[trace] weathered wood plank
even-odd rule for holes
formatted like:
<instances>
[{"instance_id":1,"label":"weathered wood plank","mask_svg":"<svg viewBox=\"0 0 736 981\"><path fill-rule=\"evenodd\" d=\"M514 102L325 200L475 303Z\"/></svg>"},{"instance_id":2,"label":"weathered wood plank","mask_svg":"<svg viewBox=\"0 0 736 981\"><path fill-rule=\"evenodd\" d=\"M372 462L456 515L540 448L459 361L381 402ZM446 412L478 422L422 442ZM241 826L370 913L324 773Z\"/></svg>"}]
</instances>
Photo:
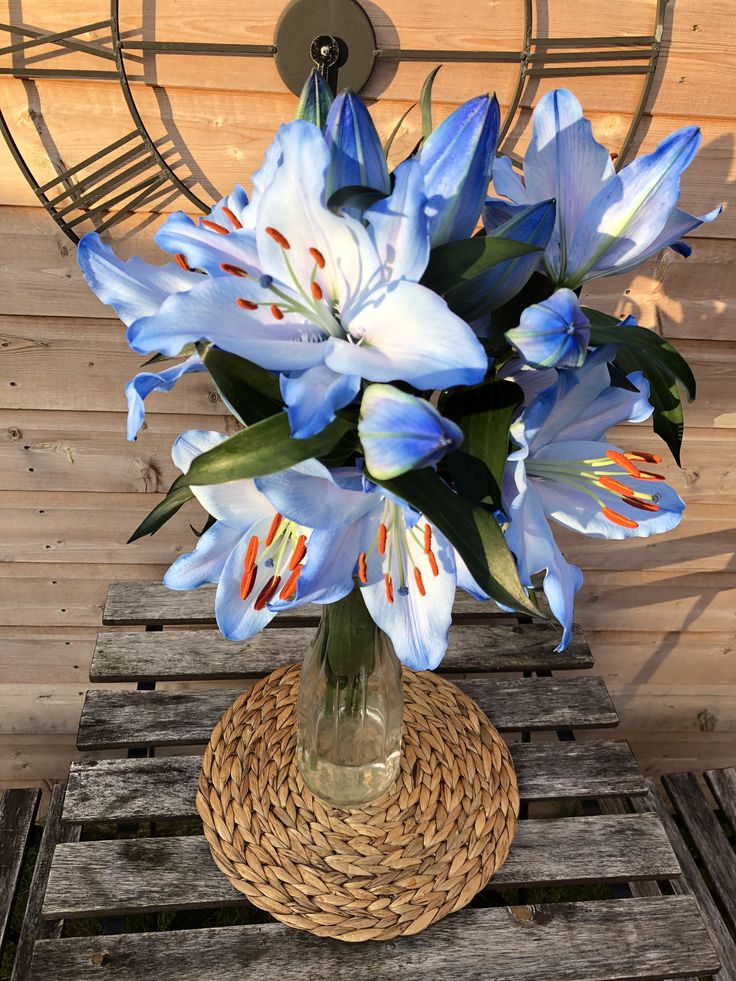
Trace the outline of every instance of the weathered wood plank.
<instances>
[{"instance_id":1,"label":"weathered wood plank","mask_svg":"<svg viewBox=\"0 0 736 981\"><path fill-rule=\"evenodd\" d=\"M731 768L706 770L704 776L720 807L732 827L736 832L736 769Z\"/></svg>"},{"instance_id":2,"label":"weathered wood plank","mask_svg":"<svg viewBox=\"0 0 736 981\"><path fill-rule=\"evenodd\" d=\"M711 939L721 963L721 969L713 975L714 981L733 981L736 977L736 944L706 884L693 856L684 841L672 816L658 795L656 786L653 781L647 780L648 794L644 797L636 797L631 800L632 807L639 813L654 812L659 816L682 871L681 876L670 883L676 894L692 896L696 899Z\"/></svg>"},{"instance_id":3,"label":"weathered wood plank","mask_svg":"<svg viewBox=\"0 0 736 981\"><path fill-rule=\"evenodd\" d=\"M525 981L532 978L556 981L625 981L710 973L718 965L695 902L686 897L664 897L657 899L607 901L504 908L464 910L438 923L428 932L390 944L361 944L347 949L340 941L324 940L279 924L46 941L37 946L31 981L98 981L137 981L152 977L159 981L228 981L252 967L262 981L304 981L318 977L349 977L355 981L393 981L398 975L407 981L466 981L471 978L486 981Z\"/></svg>"},{"instance_id":4,"label":"weathered wood plank","mask_svg":"<svg viewBox=\"0 0 736 981\"><path fill-rule=\"evenodd\" d=\"M0 955L4 944L6 931L19 880L28 839L30 835L40 799L40 791L34 788L13 790L0 793Z\"/></svg>"},{"instance_id":5,"label":"weathered wood plank","mask_svg":"<svg viewBox=\"0 0 736 981\"><path fill-rule=\"evenodd\" d=\"M73 763L70 770L64 813L64 821L84 823L133 820L161 820L196 817L195 799L201 762L201 756L112 760L87 760ZM618 741L595 743L516 743L509 746L516 771L521 797L525 800L546 800L614 795L627 796L645 793L645 784L628 744Z\"/></svg>"},{"instance_id":6,"label":"weathered wood plank","mask_svg":"<svg viewBox=\"0 0 736 981\"><path fill-rule=\"evenodd\" d=\"M41 911L55 846L60 843L73 843L79 840L81 829L79 825L62 824L62 815L64 804L64 786L59 784L53 788L42 839L36 860L27 903L16 951L11 981L29 981L34 945L40 939L48 940L60 937L64 923L41 918Z\"/></svg>"},{"instance_id":7,"label":"weathered wood plank","mask_svg":"<svg viewBox=\"0 0 736 981\"><path fill-rule=\"evenodd\" d=\"M663 776L663 784L676 810L683 820L697 850L712 880L718 897L731 920L736 927L736 853L726 837L719 821L700 790L695 773L678 773Z\"/></svg>"},{"instance_id":8,"label":"weathered wood plank","mask_svg":"<svg viewBox=\"0 0 736 981\"><path fill-rule=\"evenodd\" d=\"M102 621L106 625L150 625L214 623L214 604L216 585L205 585L192 591L172 591L160 582L124 582L110 582ZM487 622L516 620L515 616L499 613L493 602L482 603L459 591L456 597L454 612L459 615L473 614L490 618ZM297 622L301 624L315 620L321 610L315 605L308 605L297 609L293 614L279 616L274 623L285 626Z\"/></svg>"},{"instance_id":9,"label":"weathered wood plank","mask_svg":"<svg viewBox=\"0 0 736 981\"><path fill-rule=\"evenodd\" d=\"M90 672L91 682L142 680L181 680L226 679L257 677L302 658L312 633L299 628L282 627L277 633L270 631L243 642L228 641L217 631L204 630L137 633L103 633L98 636ZM581 630L575 627L571 644L563 654L555 654L554 649L559 641L559 628L551 623L513 624L501 622L493 625L455 625L450 632L448 650L440 666L442 672L475 672L586 669L593 667L593 659Z\"/></svg>"},{"instance_id":10,"label":"weathered wood plank","mask_svg":"<svg viewBox=\"0 0 736 981\"><path fill-rule=\"evenodd\" d=\"M52 918L107 914L116 915L157 910L188 909L243 905L248 903L215 866L204 837L190 837L92 841L61 845L55 851L42 915ZM558 883L608 882L677 876L680 869L657 816L650 814L521 821L508 859L493 879L494 886L507 888Z\"/></svg>"},{"instance_id":11,"label":"weathered wood plank","mask_svg":"<svg viewBox=\"0 0 736 981\"><path fill-rule=\"evenodd\" d=\"M241 692L234 689L213 689L201 691L160 691L140 692L91 690L87 693L80 721L77 743L79 749L95 749L143 745L192 745L207 742L217 721ZM616 726L618 718L602 679L585 677L502 680L478 679L456 681L457 685L475 700L500 730L555 730L561 728L594 728Z\"/></svg>"}]
</instances>

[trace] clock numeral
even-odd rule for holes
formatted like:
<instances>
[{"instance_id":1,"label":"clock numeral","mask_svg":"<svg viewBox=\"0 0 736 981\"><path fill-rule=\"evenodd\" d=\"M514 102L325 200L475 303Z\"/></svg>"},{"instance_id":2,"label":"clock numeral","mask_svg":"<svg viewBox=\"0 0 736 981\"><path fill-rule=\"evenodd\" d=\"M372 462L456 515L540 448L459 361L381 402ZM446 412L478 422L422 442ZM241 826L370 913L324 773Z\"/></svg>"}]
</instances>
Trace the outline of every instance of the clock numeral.
<instances>
[{"instance_id":1,"label":"clock numeral","mask_svg":"<svg viewBox=\"0 0 736 981\"><path fill-rule=\"evenodd\" d=\"M50 33L40 29L0 23L0 31L23 36L25 40L0 48L0 55L13 55L13 63L12 67L0 67L0 74L9 75L20 78L75 78L116 79L119 73L115 70L45 68L35 67L36 63L70 51L91 55L104 60L115 62L115 56L112 51L98 45L81 40L78 36L97 30L111 29L112 23L110 19L59 32ZM54 45L56 50L52 52L38 52L35 58L25 59L26 53L36 48L48 44Z\"/></svg>"},{"instance_id":2,"label":"clock numeral","mask_svg":"<svg viewBox=\"0 0 736 981\"><path fill-rule=\"evenodd\" d=\"M160 186L169 182L168 172L161 169L144 136L139 130L133 130L125 136L61 173L51 181L37 187L36 192L65 233L76 239L75 228L83 221L98 217L105 212L112 211L111 215L95 226L99 233L122 219L131 211L148 203L159 193ZM91 172L87 169L99 162Z\"/></svg>"}]
</instances>

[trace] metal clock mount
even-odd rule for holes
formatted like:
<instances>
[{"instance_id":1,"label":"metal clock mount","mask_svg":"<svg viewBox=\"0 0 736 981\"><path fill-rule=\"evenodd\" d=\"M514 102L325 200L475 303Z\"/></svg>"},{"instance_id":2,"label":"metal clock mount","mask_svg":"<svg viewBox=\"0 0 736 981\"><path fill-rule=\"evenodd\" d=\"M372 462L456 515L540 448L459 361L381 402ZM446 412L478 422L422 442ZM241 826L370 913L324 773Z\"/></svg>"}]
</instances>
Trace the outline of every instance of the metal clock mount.
<instances>
[{"instance_id":1,"label":"metal clock mount","mask_svg":"<svg viewBox=\"0 0 736 981\"><path fill-rule=\"evenodd\" d=\"M316 66L334 89L348 87L358 92L365 86L377 60L426 62L428 67L444 62L518 64L518 80L500 133L503 141L516 115L527 84L537 78L638 75L643 78L639 101L615 163L621 167L629 151L652 88L663 35L666 0L657 0L654 29L650 35L545 38L534 35L533 0L520 0L525 18L519 51L452 50L380 48L370 19L357 0L291 0L279 18L271 45L139 40L120 32L119 0L111 0L109 19L53 32L25 24L0 24L0 32L10 35L11 44L0 48L0 73L20 79L56 78L118 80L133 125L129 133L71 167L60 171L54 179L40 183L25 159L0 109L0 128L13 157L42 205L71 241L79 241L80 225L91 222L100 233L135 211L155 210L163 192L178 192L200 211L209 212L210 205L191 190L197 179L170 164L160 144L150 136L135 100L136 83L129 78L126 54L150 52L157 56L175 55L273 58L285 86L297 95L311 69ZM41 51L50 44L55 64L70 52L82 52L100 59L99 69L46 68ZM81 38L92 31L109 31L109 39L92 43Z\"/></svg>"}]
</instances>

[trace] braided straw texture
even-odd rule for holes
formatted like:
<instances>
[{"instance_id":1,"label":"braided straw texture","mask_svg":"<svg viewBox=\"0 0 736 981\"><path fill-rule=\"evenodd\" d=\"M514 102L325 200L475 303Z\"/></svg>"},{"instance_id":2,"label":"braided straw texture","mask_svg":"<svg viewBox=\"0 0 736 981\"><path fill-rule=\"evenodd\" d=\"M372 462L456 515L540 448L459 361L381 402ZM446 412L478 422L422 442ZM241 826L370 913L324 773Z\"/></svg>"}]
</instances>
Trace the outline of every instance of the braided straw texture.
<instances>
[{"instance_id":1,"label":"braided straw texture","mask_svg":"<svg viewBox=\"0 0 736 981\"><path fill-rule=\"evenodd\" d=\"M464 906L482 889L507 857L520 808L515 772L506 745L480 708L455 686L432 673L404 671L404 730L400 774L391 789L371 804L348 810L323 805L304 785L295 758L297 697L301 666L293 665L277 670L239 697L215 728L204 756L196 802L215 863L235 887L257 906L290 926L346 941L382 940L416 933Z\"/></svg>"}]
</instances>

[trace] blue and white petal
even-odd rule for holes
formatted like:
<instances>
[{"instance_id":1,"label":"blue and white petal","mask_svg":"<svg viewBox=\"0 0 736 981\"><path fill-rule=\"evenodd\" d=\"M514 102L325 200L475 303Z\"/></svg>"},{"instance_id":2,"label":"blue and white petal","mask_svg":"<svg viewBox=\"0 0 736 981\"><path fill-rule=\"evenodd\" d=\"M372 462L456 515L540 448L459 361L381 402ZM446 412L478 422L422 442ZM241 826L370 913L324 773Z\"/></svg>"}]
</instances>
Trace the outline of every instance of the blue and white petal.
<instances>
[{"instance_id":1,"label":"blue and white petal","mask_svg":"<svg viewBox=\"0 0 736 981\"><path fill-rule=\"evenodd\" d=\"M443 417L432 404L389 385L374 384L367 387L363 394L358 431L364 451L366 466L371 475L380 480L393 478L411 469L433 466L447 453L459 446L463 439L463 433L455 423Z\"/></svg>"},{"instance_id":2,"label":"blue and white petal","mask_svg":"<svg viewBox=\"0 0 736 981\"><path fill-rule=\"evenodd\" d=\"M243 531L219 521L200 536L194 551L178 558L166 572L163 581L168 588L175 590L187 590L197 588L203 584L218 582L229 556L242 537Z\"/></svg>"},{"instance_id":3,"label":"blue and white petal","mask_svg":"<svg viewBox=\"0 0 736 981\"><path fill-rule=\"evenodd\" d=\"M294 438L306 438L316 435L335 419L337 411L353 401L360 389L361 376L337 373L324 364L318 364L305 370L281 374L280 379L280 388L287 410L291 433Z\"/></svg>"},{"instance_id":4,"label":"blue and white petal","mask_svg":"<svg viewBox=\"0 0 736 981\"><path fill-rule=\"evenodd\" d=\"M134 441L143 423L145 415L144 402L145 398L154 391L168 392L172 389L178 379L185 374L206 371L205 367L198 355L193 355L184 361L159 372L142 372L136 375L126 386L126 396L128 404L127 431L128 440Z\"/></svg>"},{"instance_id":5,"label":"blue and white petal","mask_svg":"<svg viewBox=\"0 0 736 981\"><path fill-rule=\"evenodd\" d=\"M81 239L78 246L77 259L88 284L101 301L113 307L122 321L128 326L141 317L148 317L156 313L166 298L172 294L188 291L202 280L201 275L182 269L174 262L158 267L135 257L125 261L118 258L107 244L103 243L97 233L90 232Z\"/></svg>"},{"instance_id":6,"label":"blue and white petal","mask_svg":"<svg viewBox=\"0 0 736 981\"><path fill-rule=\"evenodd\" d=\"M394 188L391 194L366 210L363 217L369 224L369 230L382 264L383 277L387 280L405 278L415 282L419 280L426 269L430 248L424 179L420 165L413 158L399 165L394 172Z\"/></svg>"},{"instance_id":7,"label":"blue and white petal","mask_svg":"<svg viewBox=\"0 0 736 981\"><path fill-rule=\"evenodd\" d=\"M340 188L354 186L369 187L388 194L390 189L390 179L381 141L368 111L359 98L349 89L339 94L331 106L325 129L325 139L332 152L332 160L328 171L327 190L328 196Z\"/></svg>"}]
</instances>

